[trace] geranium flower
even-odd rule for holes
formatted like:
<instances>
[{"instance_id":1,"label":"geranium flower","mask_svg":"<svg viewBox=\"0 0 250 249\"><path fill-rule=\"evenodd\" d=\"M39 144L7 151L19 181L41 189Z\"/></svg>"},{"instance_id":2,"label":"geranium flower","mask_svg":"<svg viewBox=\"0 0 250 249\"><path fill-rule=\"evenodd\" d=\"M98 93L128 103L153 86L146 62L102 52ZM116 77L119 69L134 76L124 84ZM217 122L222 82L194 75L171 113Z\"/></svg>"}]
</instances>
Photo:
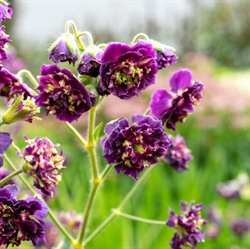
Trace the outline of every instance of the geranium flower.
<instances>
[{"instance_id":1,"label":"geranium flower","mask_svg":"<svg viewBox=\"0 0 250 249\"><path fill-rule=\"evenodd\" d=\"M207 225L207 221L206 221L201 218L200 211L204 205L200 204L196 205L192 202L191 202L189 210L188 210L186 202L181 202L181 207L182 215L176 215L170 208L170 215L167 221L166 225L175 229L175 233L170 243L171 248L176 249L180 249L184 246L191 247L189 248L195 249L198 242L204 242L204 233L201 229L202 225Z\"/></svg>"},{"instance_id":2,"label":"geranium flower","mask_svg":"<svg viewBox=\"0 0 250 249\"><path fill-rule=\"evenodd\" d=\"M114 42L109 44L106 48L102 57L100 72L101 79L98 90L100 95L105 95L112 94L122 99L129 99L134 96L140 96L141 91L145 89L149 86L155 83L155 76L157 72L156 53L153 48L152 45L144 41L140 41L131 47L126 44Z\"/></svg>"},{"instance_id":3,"label":"geranium flower","mask_svg":"<svg viewBox=\"0 0 250 249\"><path fill-rule=\"evenodd\" d=\"M7 19L11 19L12 15L13 12L11 8L7 6L7 2L6 2L3 0L1 0L0 3L0 23L5 20Z\"/></svg>"},{"instance_id":4,"label":"geranium flower","mask_svg":"<svg viewBox=\"0 0 250 249\"><path fill-rule=\"evenodd\" d=\"M65 121L72 122L78 119L83 113L88 111L92 106L91 98L89 93L85 87L73 74L70 70L66 69L61 69L56 65L43 65L42 68L41 75L39 78L40 83L37 89L41 92L36 98L36 103L41 107L45 107L48 113L54 114L60 120Z\"/></svg>"},{"instance_id":5,"label":"geranium flower","mask_svg":"<svg viewBox=\"0 0 250 249\"><path fill-rule=\"evenodd\" d=\"M176 130L175 125L178 122L183 122L189 113L193 112L193 106L198 104L202 96L202 92L204 85L200 82L196 81L192 85L192 72L187 69L181 69L173 74L170 79L171 93L164 89L159 89L155 91L152 95L150 103L150 110L152 115L157 118L162 120L163 124L165 124L168 129Z\"/></svg>"},{"instance_id":6,"label":"geranium flower","mask_svg":"<svg viewBox=\"0 0 250 249\"><path fill-rule=\"evenodd\" d=\"M15 200L19 192L19 188L15 185L8 185L0 189L0 245L5 245L7 248L10 244L13 246L19 246L22 241L32 241L33 246L37 246L41 241L45 241L44 220L48 213L48 209L46 205L36 198L30 197L25 200Z\"/></svg>"},{"instance_id":7,"label":"geranium flower","mask_svg":"<svg viewBox=\"0 0 250 249\"><path fill-rule=\"evenodd\" d=\"M23 171L27 174L33 177L34 181L34 186L41 190L45 194L52 196L54 196L56 192L56 188L57 184L61 181L61 174L57 171L66 167L63 164L65 160L62 151L58 154L56 148L60 145L56 144L55 145L47 138L41 138L35 137L34 139L30 139L25 136L25 140L28 144L24 149L23 155L18 151L18 155L23 158L26 162L23 167Z\"/></svg>"},{"instance_id":8,"label":"geranium flower","mask_svg":"<svg viewBox=\"0 0 250 249\"><path fill-rule=\"evenodd\" d=\"M143 168L149 167L157 162L159 158L163 156L170 145L170 140L168 136L165 132L160 120L149 116L139 115L133 115L132 120L132 125L130 125L127 119L123 118L113 121L112 121L105 126L104 131L107 136L101 140L101 144L103 151L103 155L109 164L113 163L116 164L115 169L117 173L124 172L124 174L130 176L135 179L137 179L137 175L145 169Z\"/></svg>"},{"instance_id":9,"label":"geranium flower","mask_svg":"<svg viewBox=\"0 0 250 249\"><path fill-rule=\"evenodd\" d=\"M3 164L3 157L2 159L1 154L4 154L12 142L12 139L10 138L10 134L6 132L0 132L0 168Z\"/></svg>"}]
</instances>

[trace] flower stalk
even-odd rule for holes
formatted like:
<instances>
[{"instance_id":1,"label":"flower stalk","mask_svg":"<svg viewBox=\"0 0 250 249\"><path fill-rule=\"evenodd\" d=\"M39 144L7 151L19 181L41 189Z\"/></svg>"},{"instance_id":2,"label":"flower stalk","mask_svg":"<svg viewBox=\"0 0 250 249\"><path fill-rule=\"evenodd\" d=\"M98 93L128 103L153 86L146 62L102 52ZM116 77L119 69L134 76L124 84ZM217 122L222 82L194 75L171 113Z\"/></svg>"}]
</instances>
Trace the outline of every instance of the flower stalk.
<instances>
[{"instance_id":1,"label":"flower stalk","mask_svg":"<svg viewBox=\"0 0 250 249\"><path fill-rule=\"evenodd\" d=\"M16 176L22 173L23 172L22 168L20 169L18 169L13 172L1 180L0 181L0 186L4 184L14 177L15 176Z\"/></svg>"}]
</instances>

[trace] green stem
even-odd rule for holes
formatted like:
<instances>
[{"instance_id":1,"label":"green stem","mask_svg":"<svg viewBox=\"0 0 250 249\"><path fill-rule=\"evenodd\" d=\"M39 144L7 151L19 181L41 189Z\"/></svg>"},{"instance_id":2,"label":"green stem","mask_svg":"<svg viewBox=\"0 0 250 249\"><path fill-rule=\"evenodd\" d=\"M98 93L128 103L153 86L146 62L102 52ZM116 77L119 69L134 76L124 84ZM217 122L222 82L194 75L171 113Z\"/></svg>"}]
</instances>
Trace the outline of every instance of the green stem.
<instances>
[{"instance_id":1,"label":"green stem","mask_svg":"<svg viewBox=\"0 0 250 249\"><path fill-rule=\"evenodd\" d=\"M142 183L152 170L155 167L150 167L150 168L146 170L146 171L139 179L133 187L125 197L118 207L117 208L118 210L122 209L122 208L137 189L140 184ZM101 225L93 231L89 237L84 241L84 245L85 245L90 242L93 238L103 230L115 217L116 216L114 212L112 213L111 213Z\"/></svg>"},{"instance_id":2,"label":"green stem","mask_svg":"<svg viewBox=\"0 0 250 249\"><path fill-rule=\"evenodd\" d=\"M49 216L53 221L65 237L66 238L68 239L72 246L73 245L74 247L74 240L72 236L70 235L57 218L48 206L48 214ZM44 202L43 198L37 194L37 193L33 188L26 180L22 175L18 175L19 177L26 186L31 192L34 196L36 196L41 200ZM12 169L15 171L17 170L13 163L12 162L5 153L4 155L3 153L3 157Z\"/></svg>"},{"instance_id":3,"label":"green stem","mask_svg":"<svg viewBox=\"0 0 250 249\"><path fill-rule=\"evenodd\" d=\"M87 147L87 143L81 135L70 123L66 122L64 122L65 126L71 131L81 144L85 150Z\"/></svg>"},{"instance_id":4,"label":"green stem","mask_svg":"<svg viewBox=\"0 0 250 249\"><path fill-rule=\"evenodd\" d=\"M5 123L2 121L0 121L0 126L4 125Z\"/></svg>"},{"instance_id":5,"label":"green stem","mask_svg":"<svg viewBox=\"0 0 250 249\"><path fill-rule=\"evenodd\" d=\"M166 225L166 221L160 221L148 219L143 218L131 215L124 213L117 209L112 209L112 212L116 215L114 216L119 216L127 218L133 220L141 222L146 223L157 225Z\"/></svg>"},{"instance_id":6,"label":"green stem","mask_svg":"<svg viewBox=\"0 0 250 249\"><path fill-rule=\"evenodd\" d=\"M100 181L101 180L105 179L106 176L109 172L113 165L114 164L108 164L101 173L99 179L100 177Z\"/></svg>"},{"instance_id":7,"label":"green stem","mask_svg":"<svg viewBox=\"0 0 250 249\"><path fill-rule=\"evenodd\" d=\"M75 24L72 20L70 20L66 22L65 27L65 32L68 33L70 32L70 27L72 28L73 32L78 44L78 48L83 51L86 49L84 44L80 38L80 37Z\"/></svg>"},{"instance_id":8,"label":"green stem","mask_svg":"<svg viewBox=\"0 0 250 249\"><path fill-rule=\"evenodd\" d=\"M0 181L0 186L7 182L12 178L17 175L23 172L22 168L20 169L18 169L13 172L1 180Z\"/></svg>"},{"instance_id":9,"label":"green stem","mask_svg":"<svg viewBox=\"0 0 250 249\"><path fill-rule=\"evenodd\" d=\"M17 75L18 77L22 77L24 75L28 78L34 87L37 87L38 86L38 82L37 81L31 73L31 72L25 69L21 70L17 73Z\"/></svg>"},{"instance_id":10,"label":"green stem","mask_svg":"<svg viewBox=\"0 0 250 249\"><path fill-rule=\"evenodd\" d=\"M90 32L86 31L79 33L78 36L79 38L83 36L87 36L88 41L88 45L93 45L93 38Z\"/></svg>"},{"instance_id":11,"label":"green stem","mask_svg":"<svg viewBox=\"0 0 250 249\"><path fill-rule=\"evenodd\" d=\"M149 38L146 34L142 33L138 33L133 39L130 45L132 46L133 45L140 39L142 39L148 41L149 41Z\"/></svg>"}]
</instances>

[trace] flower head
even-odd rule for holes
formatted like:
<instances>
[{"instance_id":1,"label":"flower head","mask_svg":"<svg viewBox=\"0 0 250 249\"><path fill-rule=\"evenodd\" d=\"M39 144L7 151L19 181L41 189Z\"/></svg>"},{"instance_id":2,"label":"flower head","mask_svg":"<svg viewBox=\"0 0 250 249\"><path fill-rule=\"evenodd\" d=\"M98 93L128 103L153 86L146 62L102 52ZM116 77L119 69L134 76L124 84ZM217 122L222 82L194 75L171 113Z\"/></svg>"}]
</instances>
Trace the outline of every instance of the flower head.
<instances>
[{"instance_id":1,"label":"flower head","mask_svg":"<svg viewBox=\"0 0 250 249\"><path fill-rule=\"evenodd\" d=\"M175 125L178 122L183 122L189 113L193 112L193 106L198 104L202 96L202 92L204 85L200 82L196 81L192 85L192 73L187 69L181 69L173 74L170 79L171 93L164 89L159 89L154 92L151 99L150 104L150 110L152 115L162 120L163 124L165 124L168 129L176 130Z\"/></svg>"},{"instance_id":2,"label":"flower head","mask_svg":"<svg viewBox=\"0 0 250 249\"><path fill-rule=\"evenodd\" d=\"M0 70L2 67L2 60L6 60L8 57L5 50L4 51L4 47L6 43L12 41L7 38L10 36L5 33L5 28L6 27L2 26L0 28L0 62L1 66L0 64Z\"/></svg>"},{"instance_id":3,"label":"flower head","mask_svg":"<svg viewBox=\"0 0 250 249\"><path fill-rule=\"evenodd\" d=\"M85 52L83 54L77 70L78 70L79 74L91 76L89 77L96 77L100 75L100 72L99 72L101 64L101 60L103 53L104 52L96 47L93 48L89 46Z\"/></svg>"},{"instance_id":4,"label":"flower head","mask_svg":"<svg viewBox=\"0 0 250 249\"><path fill-rule=\"evenodd\" d=\"M34 246L38 245L41 241L45 241L44 223L44 219L47 215L48 209L46 205L36 198L32 197L28 198L25 200L15 200L19 192L19 188L15 185L8 185L3 188L0 188L0 245L4 245L7 246L11 244L13 246L19 246L22 241L31 241Z\"/></svg>"},{"instance_id":5,"label":"flower head","mask_svg":"<svg viewBox=\"0 0 250 249\"><path fill-rule=\"evenodd\" d=\"M0 23L5 20L7 19L11 19L12 15L13 12L11 8L7 6L7 2L3 1L0 1Z\"/></svg>"},{"instance_id":6,"label":"flower head","mask_svg":"<svg viewBox=\"0 0 250 249\"><path fill-rule=\"evenodd\" d=\"M40 92L36 99L36 103L41 107L43 106L47 109L47 113L55 114L59 120L65 121L72 122L78 119L83 113L88 111L92 106L90 95L85 87L73 74L70 70L66 69L61 69L56 65L43 65L41 75L39 78L40 83L37 88Z\"/></svg>"},{"instance_id":7,"label":"flower head","mask_svg":"<svg viewBox=\"0 0 250 249\"><path fill-rule=\"evenodd\" d=\"M40 108L36 105L35 100L35 99L28 96L25 100L22 94L16 100L12 106L3 114L2 119L5 124L10 124L21 120L26 121L31 123L35 120L42 120L36 115L40 112Z\"/></svg>"},{"instance_id":8,"label":"flower head","mask_svg":"<svg viewBox=\"0 0 250 249\"><path fill-rule=\"evenodd\" d=\"M32 97L32 91L26 84L22 83L20 83L16 76L11 73L6 69L2 68L0 71L0 96L6 97L8 101L12 99L16 99L16 97L21 95L23 94L25 98L29 96Z\"/></svg>"},{"instance_id":9,"label":"flower head","mask_svg":"<svg viewBox=\"0 0 250 249\"><path fill-rule=\"evenodd\" d=\"M12 142L12 139L10 138L10 134L5 132L0 132L0 168L3 164L3 157L2 159L1 154L4 154L5 152L8 148Z\"/></svg>"},{"instance_id":10,"label":"flower head","mask_svg":"<svg viewBox=\"0 0 250 249\"><path fill-rule=\"evenodd\" d=\"M231 224L231 229L232 231L236 236L241 238L242 237L250 230L250 224L249 220L245 219L237 219L239 220L234 220Z\"/></svg>"},{"instance_id":11,"label":"flower head","mask_svg":"<svg viewBox=\"0 0 250 249\"><path fill-rule=\"evenodd\" d=\"M62 165L64 164L65 159L61 150L59 155L56 149L59 145L58 144L54 145L48 138L41 138L35 137L34 139L30 139L27 137L25 137L25 141L29 144L24 148L23 154L18 153L19 156L23 158L26 162L23 167L23 171L27 174L33 177L34 181L34 186L35 186L42 191L42 193L52 196L56 193L56 187L60 180L61 182L61 174L57 171L66 167Z\"/></svg>"},{"instance_id":12,"label":"flower head","mask_svg":"<svg viewBox=\"0 0 250 249\"><path fill-rule=\"evenodd\" d=\"M177 215L171 210L170 209L170 214L168 219L166 225L170 227L173 227L176 231L172 240L170 243L171 248L176 249L181 249L183 245L184 246L187 246L193 249L195 249L198 242L204 242L204 233L201 229L202 225L207 225L207 221L206 221L201 218L200 211L204 205L200 204L196 205L195 206L193 202L191 202L189 210L188 211L187 204L188 203L182 202L181 203L181 209L182 213L181 215Z\"/></svg>"},{"instance_id":13,"label":"flower head","mask_svg":"<svg viewBox=\"0 0 250 249\"><path fill-rule=\"evenodd\" d=\"M175 54L171 49L164 45L162 45L162 49L160 50L156 50L157 62L157 66L158 70L165 68L174 64L177 62L178 58Z\"/></svg>"},{"instance_id":14,"label":"flower head","mask_svg":"<svg viewBox=\"0 0 250 249\"><path fill-rule=\"evenodd\" d=\"M100 72L101 78L98 91L101 95L105 95L112 94L122 99L129 99L134 96L140 96L141 91L145 89L150 85L155 84L155 76L157 72L156 53L153 48L151 44L141 41L132 46L132 47L126 44L118 43L110 43L106 48L102 57Z\"/></svg>"},{"instance_id":15,"label":"flower head","mask_svg":"<svg viewBox=\"0 0 250 249\"><path fill-rule=\"evenodd\" d=\"M78 59L78 51L76 43L72 34L68 33L64 33L53 43L49 49L49 59L50 59L55 63L63 62L67 61L71 64L72 62L73 66Z\"/></svg>"},{"instance_id":16,"label":"flower head","mask_svg":"<svg viewBox=\"0 0 250 249\"><path fill-rule=\"evenodd\" d=\"M132 120L132 125L130 125L127 119L123 118L110 122L105 126L104 131L107 136L101 140L101 144L103 151L103 155L109 164L113 163L117 164L115 167L117 173L124 172L125 175L128 175L137 180L137 176L145 167L149 167L157 162L159 158L163 156L170 145L170 140L168 136L165 132L160 120L149 116L139 115L133 115Z\"/></svg>"},{"instance_id":17,"label":"flower head","mask_svg":"<svg viewBox=\"0 0 250 249\"><path fill-rule=\"evenodd\" d=\"M188 169L187 162L191 160L192 159L191 152L187 147L185 142L184 138L179 135L176 135L178 136L172 138L172 140L171 144L163 158L163 159L171 165L173 169L174 169L179 172L180 172L184 171Z\"/></svg>"}]
</instances>

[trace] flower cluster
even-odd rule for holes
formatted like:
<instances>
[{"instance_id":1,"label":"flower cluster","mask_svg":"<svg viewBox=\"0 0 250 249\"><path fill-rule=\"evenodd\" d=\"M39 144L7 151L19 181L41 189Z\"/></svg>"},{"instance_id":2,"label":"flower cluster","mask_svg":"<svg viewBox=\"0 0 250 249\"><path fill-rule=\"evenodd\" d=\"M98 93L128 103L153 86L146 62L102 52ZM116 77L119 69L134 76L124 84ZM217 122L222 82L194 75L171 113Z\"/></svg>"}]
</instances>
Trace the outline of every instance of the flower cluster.
<instances>
[{"instance_id":1,"label":"flower cluster","mask_svg":"<svg viewBox=\"0 0 250 249\"><path fill-rule=\"evenodd\" d=\"M30 197L25 200L15 200L19 192L19 188L15 185L8 185L0 189L0 245L4 245L7 246L11 244L13 246L19 246L22 241L31 241L34 246L38 245L41 241L45 241L44 223L44 219L47 215L48 209L46 205L36 198Z\"/></svg>"},{"instance_id":2,"label":"flower cluster","mask_svg":"<svg viewBox=\"0 0 250 249\"><path fill-rule=\"evenodd\" d=\"M29 144L24 148L23 154L18 152L18 155L23 158L26 162L23 167L23 171L27 174L33 177L35 186L42 191L42 193L52 196L56 193L56 186L61 180L61 174L58 173L58 170L65 168L63 165L65 159L61 150L59 155L56 149L59 145L58 144L54 145L48 138L39 138L37 137L33 139L29 139L28 137L25 137L25 141Z\"/></svg>"},{"instance_id":3,"label":"flower cluster","mask_svg":"<svg viewBox=\"0 0 250 249\"><path fill-rule=\"evenodd\" d=\"M177 122L183 122L189 113L193 112L193 106L198 104L202 96L202 91L204 86L200 81L196 81L192 85L192 74L190 70L186 69L181 69L173 74L170 79L171 93L164 89L157 89L152 95L150 106L150 110L152 115L162 120L163 124L165 124L168 129L176 130L175 126Z\"/></svg>"},{"instance_id":4,"label":"flower cluster","mask_svg":"<svg viewBox=\"0 0 250 249\"><path fill-rule=\"evenodd\" d=\"M191 152L186 146L184 138L179 135L176 135L178 136L172 138L171 143L171 144L163 158L164 160L170 164L172 168L173 168L177 171L180 172L184 171L188 169L187 162L191 160L192 159Z\"/></svg>"},{"instance_id":5,"label":"flower cluster","mask_svg":"<svg viewBox=\"0 0 250 249\"><path fill-rule=\"evenodd\" d=\"M102 139L101 144L103 151L103 155L109 164L116 164L115 168L117 173L124 172L125 175L128 175L137 180L137 176L145 167L149 167L157 162L159 158L165 154L171 142L169 137L165 132L160 120L149 116L139 115L133 115L132 120L132 124L131 126L126 118L122 118L111 122L106 125L103 132L108 136Z\"/></svg>"},{"instance_id":6,"label":"flower cluster","mask_svg":"<svg viewBox=\"0 0 250 249\"><path fill-rule=\"evenodd\" d=\"M208 221L206 221L201 218L200 211L204 205L201 204L195 205L192 201L188 210L188 204L181 201L181 207L182 215L177 215L170 209L170 214L168 219L166 225L175 229L175 233L170 243L171 248L176 249L180 249L184 246L187 246L193 249L197 248L196 247L197 243L204 242L204 233L201 229L202 225L206 225Z\"/></svg>"}]
</instances>

